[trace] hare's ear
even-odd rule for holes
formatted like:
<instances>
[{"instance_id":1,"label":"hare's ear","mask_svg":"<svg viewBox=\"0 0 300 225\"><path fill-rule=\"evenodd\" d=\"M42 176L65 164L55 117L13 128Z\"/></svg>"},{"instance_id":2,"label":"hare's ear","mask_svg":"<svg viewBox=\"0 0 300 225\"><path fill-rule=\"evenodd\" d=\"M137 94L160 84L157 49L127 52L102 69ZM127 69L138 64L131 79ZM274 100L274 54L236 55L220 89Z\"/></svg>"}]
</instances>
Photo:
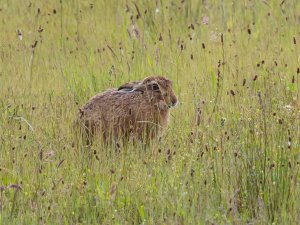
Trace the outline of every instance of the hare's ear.
<instances>
[{"instance_id":1,"label":"hare's ear","mask_svg":"<svg viewBox=\"0 0 300 225\"><path fill-rule=\"evenodd\" d=\"M131 83L127 83L123 85L118 88L118 91L133 91L133 89L135 85L141 83L139 82L129 82Z\"/></svg>"},{"instance_id":2,"label":"hare's ear","mask_svg":"<svg viewBox=\"0 0 300 225\"><path fill-rule=\"evenodd\" d=\"M141 82L133 86L133 91L139 91L143 93L146 91L146 87L145 84L144 84Z\"/></svg>"}]
</instances>

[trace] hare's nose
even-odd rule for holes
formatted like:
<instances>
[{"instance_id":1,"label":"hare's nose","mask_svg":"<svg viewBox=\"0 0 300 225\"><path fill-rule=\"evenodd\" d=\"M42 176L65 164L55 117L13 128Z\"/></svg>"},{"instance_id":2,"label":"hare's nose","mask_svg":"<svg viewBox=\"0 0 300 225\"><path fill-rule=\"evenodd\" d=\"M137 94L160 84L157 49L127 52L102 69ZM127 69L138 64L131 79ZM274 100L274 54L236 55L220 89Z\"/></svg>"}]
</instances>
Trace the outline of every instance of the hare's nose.
<instances>
[{"instance_id":1,"label":"hare's nose","mask_svg":"<svg viewBox=\"0 0 300 225\"><path fill-rule=\"evenodd\" d=\"M178 104L178 100L176 99L171 101L172 105L172 107L174 107Z\"/></svg>"}]
</instances>

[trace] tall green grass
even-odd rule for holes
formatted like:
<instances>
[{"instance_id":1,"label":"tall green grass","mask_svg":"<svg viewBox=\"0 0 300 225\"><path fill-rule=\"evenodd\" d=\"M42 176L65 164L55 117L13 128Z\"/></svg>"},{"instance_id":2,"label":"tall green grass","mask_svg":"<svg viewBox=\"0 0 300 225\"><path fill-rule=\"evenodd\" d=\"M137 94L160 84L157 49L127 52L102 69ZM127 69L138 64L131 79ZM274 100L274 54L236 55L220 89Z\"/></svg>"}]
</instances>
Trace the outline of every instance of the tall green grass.
<instances>
[{"instance_id":1,"label":"tall green grass","mask_svg":"<svg viewBox=\"0 0 300 225\"><path fill-rule=\"evenodd\" d=\"M0 211L0 224L297 224L300 219L299 175L300 105L299 99L300 55L300 4L297 0L285 1L162 1L106 1L31 1L1 0L0 5ZM110 87L115 87L129 81L140 80L152 74L164 75L173 81L180 103L172 112L170 125L162 139L153 141L146 149L141 142L136 146L105 146L98 141L91 147L73 145L77 138L72 126L78 109L93 95Z\"/></svg>"}]
</instances>

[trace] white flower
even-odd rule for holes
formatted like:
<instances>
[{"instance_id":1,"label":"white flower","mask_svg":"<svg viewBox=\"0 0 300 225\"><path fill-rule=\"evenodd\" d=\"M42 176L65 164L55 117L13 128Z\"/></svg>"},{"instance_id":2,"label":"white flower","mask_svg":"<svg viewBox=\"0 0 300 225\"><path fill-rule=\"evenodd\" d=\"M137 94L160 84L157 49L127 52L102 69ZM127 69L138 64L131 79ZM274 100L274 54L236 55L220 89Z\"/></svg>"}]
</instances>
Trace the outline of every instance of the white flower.
<instances>
[{"instance_id":1,"label":"white flower","mask_svg":"<svg viewBox=\"0 0 300 225\"><path fill-rule=\"evenodd\" d=\"M285 105L284 108L288 110L292 110L293 108L293 106L289 105Z\"/></svg>"},{"instance_id":2,"label":"white flower","mask_svg":"<svg viewBox=\"0 0 300 225\"><path fill-rule=\"evenodd\" d=\"M203 17L202 18L202 23L206 25L207 25L209 21L209 17L205 16Z\"/></svg>"}]
</instances>

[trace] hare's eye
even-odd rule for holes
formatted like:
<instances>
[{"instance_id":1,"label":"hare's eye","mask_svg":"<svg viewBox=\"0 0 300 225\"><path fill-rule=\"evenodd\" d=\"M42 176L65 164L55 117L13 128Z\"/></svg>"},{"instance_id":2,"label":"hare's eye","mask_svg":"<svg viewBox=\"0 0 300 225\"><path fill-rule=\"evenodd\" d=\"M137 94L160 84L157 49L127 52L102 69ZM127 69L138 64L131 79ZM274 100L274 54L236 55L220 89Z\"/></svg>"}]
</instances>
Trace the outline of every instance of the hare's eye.
<instances>
[{"instance_id":1,"label":"hare's eye","mask_svg":"<svg viewBox=\"0 0 300 225\"><path fill-rule=\"evenodd\" d=\"M152 86L151 87L153 91L158 91L159 89L159 88L158 84L152 84Z\"/></svg>"}]
</instances>

